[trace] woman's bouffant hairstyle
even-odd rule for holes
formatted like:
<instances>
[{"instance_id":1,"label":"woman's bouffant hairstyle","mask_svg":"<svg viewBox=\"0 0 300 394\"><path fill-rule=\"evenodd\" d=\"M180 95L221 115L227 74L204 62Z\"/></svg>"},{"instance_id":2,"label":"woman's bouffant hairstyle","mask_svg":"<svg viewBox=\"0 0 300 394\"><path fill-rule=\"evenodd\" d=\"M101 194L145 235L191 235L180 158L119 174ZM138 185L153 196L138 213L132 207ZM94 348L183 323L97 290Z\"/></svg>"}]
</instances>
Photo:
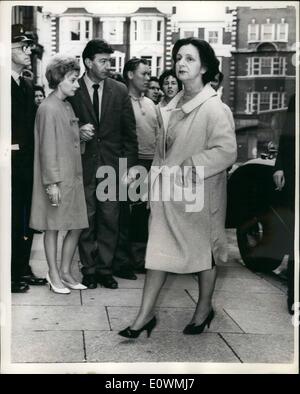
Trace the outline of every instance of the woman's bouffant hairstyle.
<instances>
[{"instance_id":1,"label":"woman's bouffant hairstyle","mask_svg":"<svg viewBox=\"0 0 300 394\"><path fill-rule=\"evenodd\" d=\"M80 67L77 59L75 58L62 55L55 55L51 60L46 69L46 77L48 81L49 87L54 90L64 78L68 72L73 71L80 72Z\"/></svg>"},{"instance_id":2,"label":"woman's bouffant hairstyle","mask_svg":"<svg viewBox=\"0 0 300 394\"><path fill-rule=\"evenodd\" d=\"M170 70L166 70L160 75L159 79L159 83L162 90L163 88L164 81L167 77L171 76L174 77L177 81L178 87L178 91L182 90L182 81L181 81L177 78L176 74L173 69L168 69Z\"/></svg>"},{"instance_id":3,"label":"woman's bouffant hairstyle","mask_svg":"<svg viewBox=\"0 0 300 394\"><path fill-rule=\"evenodd\" d=\"M189 38L179 39L175 44L172 51L172 58L174 62L174 71L175 69L176 61L176 57L178 52L181 47L187 45L191 44L197 48L202 65L206 67L207 71L203 74L202 78L203 84L210 82L215 80L215 76L220 73L219 66L220 63L216 56L214 51L210 44L204 40L199 39L194 37L187 37Z\"/></svg>"}]
</instances>

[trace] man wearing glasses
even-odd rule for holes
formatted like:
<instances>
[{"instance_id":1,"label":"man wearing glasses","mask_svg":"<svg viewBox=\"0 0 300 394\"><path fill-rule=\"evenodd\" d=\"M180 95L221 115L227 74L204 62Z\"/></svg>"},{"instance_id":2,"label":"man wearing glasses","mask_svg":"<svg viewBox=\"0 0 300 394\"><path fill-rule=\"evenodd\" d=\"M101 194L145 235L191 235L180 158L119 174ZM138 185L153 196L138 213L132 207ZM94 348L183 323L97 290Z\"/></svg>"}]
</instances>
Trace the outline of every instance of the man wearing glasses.
<instances>
[{"instance_id":1,"label":"man wearing glasses","mask_svg":"<svg viewBox=\"0 0 300 394\"><path fill-rule=\"evenodd\" d=\"M33 46L32 40L25 36L22 25L12 25L11 53L11 119L12 141L11 166L12 172L11 184L12 188L12 230L11 273L11 291L14 293L21 293L25 292L29 289L29 285L42 285L46 283L44 279L38 278L33 274L29 263L33 234L28 225L30 210L33 176L33 168L34 136L33 132L34 124L34 96L32 84L27 78L22 77L22 72L31 65L31 50Z\"/></svg>"},{"instance_id":2,"label":"man wearing glasses","mask_svg":"<svg viewBox=\"0 0 300 394\"><path fill-rule=\"evenodd\" d=\"M116 247L121 241L119 237L120 203L116 201L99 201L96 195L96 188L103 179L96 179L97 169L108 165L116 171L116 184L107 186L114 188L118 191L119 172L119 158L126 158L128 169L136 164L138 149L134 114L126 86L109 77L110 69L110 59L113 49L105 40L95 39L88 42L82 54L86 72L79 81L80 87L74 96L69 99L79 120L82 151L83 178L86 198L89 222L89 228L82 231L79 243L79 252L82 265L83 284L91 289L96 288L98 283L107 288L116 289L118 284L113 275L129 279L137 279L132 270L119 254L121 249Z\"/></svg>"}]
</instances>

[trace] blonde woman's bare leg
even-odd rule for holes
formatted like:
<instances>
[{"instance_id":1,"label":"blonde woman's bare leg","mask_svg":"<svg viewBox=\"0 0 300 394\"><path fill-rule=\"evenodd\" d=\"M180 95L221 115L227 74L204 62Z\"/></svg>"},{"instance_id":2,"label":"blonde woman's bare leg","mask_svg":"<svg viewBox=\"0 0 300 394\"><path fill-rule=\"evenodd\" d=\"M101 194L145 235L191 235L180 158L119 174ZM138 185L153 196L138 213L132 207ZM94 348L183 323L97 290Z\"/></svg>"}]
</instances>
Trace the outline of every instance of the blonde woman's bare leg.
<instances>
[{"instance_id":1,"label":"blonde woman's bare leg","mask_svg":"<svg viewBox=\"0 0 300 394\"><path fill-rule=\"evenodd\" d=\"M216 278L217 273L216 266L213 266L213 268L208 270L203 271L198 274L199 296L198 301L194 315L190 323L194 323L198 325L202 323L208 315L212 308L212 298L215 286Z\"/></svg>"},{"instance_id":2,"label":"blonde woman's bare leg","mask_svg":"<svg viewBox=\"0 0 300 394\"><path fill-rule=\"evenodd\" d=\"M71 268L72 262L78 242L80 234L82 230L72 230L68 231L63 241L62 248L62 254L60 272L61 270L61 278L69 283L76 285L79 282L73 278L71 272Z\"/></svg>"},{"instance_id":3,"label":"blonde woman's bare leg","mask_svg":"<svg viewBox=\"0 0 300 394\"><path fill-rule=\"evenodd\" d=\"M66 287L62 284L60 277L59 271L57 263L57 249L58 231L56 230L46 230L44 233L44 245L47 262L49 270L49 273L50 279L54 286L58 288L62 288Z\"/></svg>"},{"instance_id":4,"label":"blonde woman's bare leg","mask_svg":"<svg viewBox=\"0 0 300 394\"><path fill-rule=\"evenodd\" d=\"M150 321L154 314L154 310L159 295L162 287L165 282L167 276L167 272L155 270L147 270L144 286L142 300L139 312L134 322L130 327L132 330L137 330L144 326L148 321Z\"/></svg>"}]
</instances>

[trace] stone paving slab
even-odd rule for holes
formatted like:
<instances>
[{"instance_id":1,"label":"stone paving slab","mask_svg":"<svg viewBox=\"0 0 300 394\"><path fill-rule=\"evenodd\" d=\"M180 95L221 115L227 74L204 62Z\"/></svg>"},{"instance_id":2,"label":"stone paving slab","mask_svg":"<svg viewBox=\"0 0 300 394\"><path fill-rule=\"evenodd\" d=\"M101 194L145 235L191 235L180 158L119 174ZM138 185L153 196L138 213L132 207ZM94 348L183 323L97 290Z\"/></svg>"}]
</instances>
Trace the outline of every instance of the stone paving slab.
<instances>
[{"instance_id":1,"label":"stone paving slab","mask_svg":"<svg viewBox=\"0 0 300 394\"><path fill-rule=\"evenodd\" d=\"M174 331L181 332L191 319L194 312L194 308L156 308L156 314L158 321L157 327L154 329L157 331ZM133 321L138 312L138 308L113 307L109 307L108 310L109 319L112 330L118 331L130 325ZM222 309L218 309L209 329L206 328L206 332L232 332L241 333L242 331Z\"/></svg>"},{"instance_id":2,"label":"stone paving slab","mask_svg":"<svg viewBox=\"0 0 300 394\"><path fill-rule=\"evenodd\" d=\"M244 363L293 363L294 351L293 337L289 335L263 334L230 334L226 333L221 335L239 356Z\"/></svg>"},{"instance_id":3,"label":"stone paving slab","mask_svg":"<svg viewBox=\"0 0 300 394\"><path fill-rule=\"evenodd\" d=\"M266 293L270 294L272 293L283 294L280 290L269 283L262 279L256 278L252 279L248 278L247 279L243 278L231 278L227 277L223 278L221 277L217 278L215 290L231 291L239 293L239 294L244 292L253 293L251 292L260 293Z\"/></svg>"},{"instance_id":4,"label":"stone paving slab","mask_svg":"<svg viewBox=\"0 0 300 394\"><path fill-rule=\"evenodd\" d=\"M224 309L228 314L241 328L245 333L270 334L283 334L292 336L294 331L290 315L284 312L274 311L266 313L266 311L252 311L241 309L237 310L231 309Z\"/></svg>"},{"instance_id":5,"label":"stone paving slab","mask_svg":"<svg viewBox=\"0 0 300 394\"><path fill-rule=\"evenodd\" d=\"M106 312L103 306L94 307L70 306L12 306L12 323L15 330L26 330L30 331L37 330L55 330L59 331L82 330L109 330L109 326Z\"/></svg>"},{"instance_id":6,"label":"stone paving slab","mask_svg":"<svg viewBox=\"0 0 300 394\"><path fill-rule=\"evenodd\" d=\"M11 355L12 355L12 363L53 363L84 362L84 358L83 335L82 331L22 331L13 335Z\"/></svg>"},{"instance_id":7,"label":"stone paving slab","mask_svg":"<svg viewBox=\"0 0 300 394\"><path fill-rule=\"evenodd\" d=\"M119 289L143 289L145 276L144 274L136 274L137 278L136 280L129 280L117 277L118 276L114 276L115 279L118 283ZM99 287L101 286L99 285L98 285Z\"/></svg>"},{"instance_id":8,"label":"stone paving slab","mask_svg":"<svg viewBox=\"0 0 300 394\"><path fill-rule=\"evenodd\" d=\"M275 287L279 289L286 294L287 292L287 280L279 277L275 275L262 273L257 273L258 275L266 281L271 284Z\"/></svg>"},{"instance_id":9,"label":"stone paving slab","mask_svg":"<svg viewBox=\"0 0 300 394\"><path fill-rule=\"evenodd\" d=\"M168 274L168 276L163 288L166 289L176 290L177 289L198 289L198 281L196 276L191 274L187 275L177 274Z\"/></svg>"},{"instance_id":10,"label":"stone paving slab","mask_svg":"<svg viewBox=\"0 0 300 394\"><path fill-rule=\"evenodd\" d=\"M177 332L161 332L154 330L150 338L146 338L144 333L136 340L125 339L117 335L116 331L98 333L90 331L85 331L85 341L87 360L89 362L190 362L240 362L234 354L218 334L214 334L204 333L198 336L186 336L182 335L179 339Z\"/></svg>"},{"instance_id":11,"label":"stone paving slab","mask_svg":"<svg viewBox=\"0 0 300 394\"><path fill-rule=\"evenodd\" d=\"M229 267L223 266L218 266L217 268L217 272L218 278L230 278L251 279L261 279L261 277L247 269L247 268L240 266L233 266Z\"/></svg>"},{"instance_id":12,"label":"stone paving slab","mask_svg":"<svg viewBox=\"0 0 300 394\"><path fill-rule=\"evenodd\" d=\"M81 306L80 291L76 290L72 290L70 294L58 294L50 291L48 285L42 286L31 286L29 291L25 294L17 293L12 294L12 305L26 305L39 306L46 305L77 306Z\"/></svg>"},{"instance_id":13,"label":"stone paving slab","mask_svg":"<svg viewBox=\"0 0 300 394\"><path fill-rule=\"evenodd\" d=\"M98 306L102 305L109 306L140 306L142 294L142 289L117 289L113 290L99 287L96 289L82 291L82 302L84 306ZM163 289L159 298L157 306L182 307L193 307L194 303L187 293L182 289L177 290Z\"/></svg>"},{"instance_id":14,"label":"stone paving slab","mask_svg":"<svg viewBox=\"0 0 300 394\"><path fill-rule=\"evenodd\" d=\"M283 294L248 293L248 292L239 293L226 291L221 291L215 290L213 297L213 303L217 308L234 309L239 309L249 311L262 311L265 313L271 312L269 311L275 312L279 311L283 313L288 314L286 304L286 296Z\"/></svg>"}]
</instances>

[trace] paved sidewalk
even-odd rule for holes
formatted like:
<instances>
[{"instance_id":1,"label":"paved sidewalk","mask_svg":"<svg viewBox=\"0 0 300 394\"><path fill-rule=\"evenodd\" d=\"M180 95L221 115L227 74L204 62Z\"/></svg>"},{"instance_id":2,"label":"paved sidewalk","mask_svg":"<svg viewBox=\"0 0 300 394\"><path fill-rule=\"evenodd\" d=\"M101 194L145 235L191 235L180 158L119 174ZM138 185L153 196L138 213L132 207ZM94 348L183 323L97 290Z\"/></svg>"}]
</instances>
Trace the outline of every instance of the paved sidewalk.
<instances>
[{"instance_id":1,"label":"paved sidewalk","mask_svg":"<svg viewBox=\"0 0 300 394\"><path fill-rule=\"evenodd\" d=\"M119 283L119 290L112 290L99 287L95 290L73 291L68 295L61 295L50 292L48 286L38 287L32 286L27 294L12 294L12 363L18 363L147 362L196 362L241 363L293 363L293 329L291 318L286 309L286 287L284 281L271 276L252 273L242 265L236 243L234 230L228 230L230 260L226 265L218 266L218 277L213 301L216 315L209 329L199 336L183 336L182 331L192 315L197 298L197 281L194 275L170 275L160 297L157 310L158 324L148 340L144 334L137 340L127 340L117 335L117 331L129 325L136 313L141 297L144 279L144 275L139 275L136 281L117 279ZM42 235L36 235L34 240L31 261L32 268L37 275L45 276L47 269L43 248ZM73 265L76 276L80 279L78 254Z\"/></svg>"}]
</instances>

